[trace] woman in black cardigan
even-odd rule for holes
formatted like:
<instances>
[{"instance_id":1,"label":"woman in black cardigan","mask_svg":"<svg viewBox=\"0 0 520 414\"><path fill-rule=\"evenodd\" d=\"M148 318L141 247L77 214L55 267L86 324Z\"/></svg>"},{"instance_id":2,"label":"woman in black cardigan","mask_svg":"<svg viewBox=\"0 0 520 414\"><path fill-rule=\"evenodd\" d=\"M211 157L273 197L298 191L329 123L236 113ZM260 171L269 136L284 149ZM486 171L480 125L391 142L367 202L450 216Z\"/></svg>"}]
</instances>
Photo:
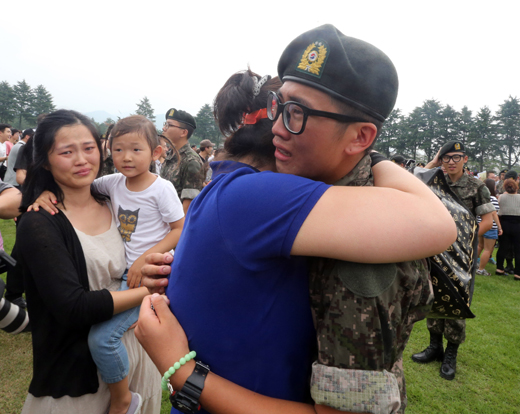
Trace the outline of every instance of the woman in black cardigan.
<instances>
[{"instance_id":1,"label":"woman in black cardigan","mask_svg":"<svg viewBox=\"0 0 520 414\"><path fill-rule=\"evenodd\" d=\"M125 269L124 246L112 220L112 214L105 198L91 191L91 185L102 165L99 137L95 128L87 118L77 112L61 110L48 115L39 126L34 139L33 162L29 167L24 187L21 210L25 211L45 189L57 195L60 214L52 215L44 211L24 213L17 228L17 242L20 250L29 312L31 316L33 348L33 377L23 412L55 413L66 412L105 412L108 407L109 396L105 386L101 387L96 368L89 351L87 340L90 327L94 324L110 319L112 315L139 305L148 292L146 288L138 288L120 292L110 290ZM145 353L138 347L133 332L128 332L129 354L137 368L136 373L159 388L157 392L150 388L139 390L145 400L154 399L148 405L152 413L160 403L159 377ZM103 273L106 268L107 275L101 276L96 272Z\"/></svg>"}]
</instances>

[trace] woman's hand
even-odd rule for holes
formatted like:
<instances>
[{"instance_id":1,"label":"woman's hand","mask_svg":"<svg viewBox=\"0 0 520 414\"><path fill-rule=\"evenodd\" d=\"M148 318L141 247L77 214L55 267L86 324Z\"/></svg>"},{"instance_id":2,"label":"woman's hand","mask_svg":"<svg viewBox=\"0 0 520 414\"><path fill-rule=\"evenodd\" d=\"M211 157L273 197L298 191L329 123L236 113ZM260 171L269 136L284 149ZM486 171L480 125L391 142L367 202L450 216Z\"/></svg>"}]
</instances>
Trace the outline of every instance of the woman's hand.
<instances>
[{"instance_id":1,"label":"woman's hand","mask_svg":"<svg viewBox=\"0 0 520 414\"><path fill-rule=\"evenodd\" d=\"M168 307L167 298L158 294L144 297L142 304L135 334L137 338L161 373L163 373L183 357L190 351L187 338L183 329ZM193 368L187 370L190 374Z\"/></svg>"},{"instance_id":2,"label":"woman's hand","mask_svg":"<svg viewBox=\"0 0 520 414\"><path fill-rule=\"evenodd\" d=\"M165 292L165 288L168 284L168 279L166 278L170 275L171 269L170 265L173 261L173 256L169 253L153 253L146 256L145 261L146 264L142 267L141 272L143 277L142 280L142 285L147 287L151 294L155 293L159 293L161 294Z\"/></svg>"},{"instance_id":3,"label":"woman's hand","mask_svg":"<svg viewBox=\"0 0 520 414\"><path fill-rule=\"evenodd\" d=\"M30 210L39 211L40 207L49 213L53 215L59 213L59 211L56 206L57 202L56 196L51 192L46 190L38 197L34 203L27 208L27 211L32 211Z\"/></svg>"}]
</instances>

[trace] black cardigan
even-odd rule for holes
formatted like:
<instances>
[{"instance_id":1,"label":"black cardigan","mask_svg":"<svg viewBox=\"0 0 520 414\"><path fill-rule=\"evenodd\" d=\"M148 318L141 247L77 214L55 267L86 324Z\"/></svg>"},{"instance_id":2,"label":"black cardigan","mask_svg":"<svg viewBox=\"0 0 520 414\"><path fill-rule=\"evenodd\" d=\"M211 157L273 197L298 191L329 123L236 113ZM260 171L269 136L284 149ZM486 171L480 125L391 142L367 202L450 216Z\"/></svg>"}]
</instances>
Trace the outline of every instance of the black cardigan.
<instances>
[{"instance_id":1,"label":"black cardigan","mask_svg":"<svg viewBox=\"0 0 520 414\"><path fill-rule=\"evenodd\" d=\"M85 259L81 245L73 227L63 212L53 216L43 211L24 213L17 228L17 241L24 277L25 289L32 329L33 357L33 377L28 391L36 397L50 396L57 398L67 395L73 397L96 392L99 386L96 366L92 359L88 346L88 335L91 325L107 320L112 317L114 308L112 296L108 290L90 291Z\"/></svg>"}]
</instances>

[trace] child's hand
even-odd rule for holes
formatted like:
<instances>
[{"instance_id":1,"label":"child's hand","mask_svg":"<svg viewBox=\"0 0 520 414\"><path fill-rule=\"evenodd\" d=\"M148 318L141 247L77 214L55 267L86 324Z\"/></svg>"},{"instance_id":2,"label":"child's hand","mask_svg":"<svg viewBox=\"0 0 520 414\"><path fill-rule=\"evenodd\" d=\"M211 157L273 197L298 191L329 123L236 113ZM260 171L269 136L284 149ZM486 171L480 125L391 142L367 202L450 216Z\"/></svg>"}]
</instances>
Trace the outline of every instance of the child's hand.
<instances>
[{"instance_id":1,"label":"child's hand","mask_svg":"<svg viewBox=\"0 0 520 414\"><path fill-rule=\"evenodd\" d=\"M38 211L41 206L44 210L53 215L58 213L59 211L56 206L57 202L56 196L51 192L46 190L38 197L34 203L27 208L27 211L32 211L30 210Z\"/></svg>"},{"instance_id":2,"label":"child's hand","mask_svg":"<svg viewBox=\"0 0 520 414\"><path fill-rule=\"evenodd\" d=\"M145 262L144 258L142 256L136 259L128 271L127 276L127 284L130 289L135 288L140 286L141 282L143 276L140 269L144 266Z\"/></svg>"}]
</instances>

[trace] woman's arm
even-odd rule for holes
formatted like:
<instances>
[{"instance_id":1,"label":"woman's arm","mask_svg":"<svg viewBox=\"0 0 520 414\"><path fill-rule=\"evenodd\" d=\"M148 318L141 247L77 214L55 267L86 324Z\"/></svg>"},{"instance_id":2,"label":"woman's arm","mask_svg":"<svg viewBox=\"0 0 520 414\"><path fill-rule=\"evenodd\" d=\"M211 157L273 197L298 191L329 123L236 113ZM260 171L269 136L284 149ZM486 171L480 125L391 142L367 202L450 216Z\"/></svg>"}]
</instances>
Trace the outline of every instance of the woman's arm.
<instances>
[{"instance_id":1,"label":"woman's arm","mask_svg":"<svg viewBox=\"0 0 520 414\"><path fill-rule=\"evenodd\" d=\"M0 219L10 219L16 217L20 215L19 209L21 201L21 192L15 188L8 188L0 193Z\"/></svg>"},{"instance_id":2,"label":"woman's arm","mask_svg":"<svg viewBox=\"0 0 520 414\"><path fill-rule=\"evenodd\" d=\"M143 302L139 317L138 325L135 332L136 336L162 374L172 366L178 360L189 352L187 338L182 328L162 297L155 295L146 297ZM290 414L294 413L309 414L315 414L315 410L311 405L281 400L260 395L241 387L222 378L215 374L211 373L207 377L200 401L204 409L214 414L240 414L238 413L259 414ZM193 360L183 366L171 376L170 381L174 390L180 390L194 369L195 364ZM151 302L154 306L155 312L151 309Z\"/></svg>"},{"instance_id":3,"label":"woman's arm","mask_svg":"<svg viewBox=\"0 0 520 414\"><path fill-rule=\"evenodd\" d=\"M498 234L499 236L503 234L503 230L501 225L499 217L496 211L494 212L492 212L494 222L497 224L498 230Z\"/></svg>"},{"instance_id":4,"label":"woman's arm","mask_svg":"<svg viewBox=\"0 0 520 414\"><path fill-rule=\"evenodd\" d=\"M70 251L65 241L66 237L57 223L58 217L54 217L45 212L39 214L29 213L23 215L17 229L17 244L22 258L24 273L24 279L35 289L40 300L59 323L72 328L80 326L89 326L109 319L113 315L114 305L110 292L105 289L98 291L90 291L86 290L81 280L78 262L79 258L75 257L75 253Z\"/></svg>"},{"instance_id":5,"label":"woman's arm","mask_svg":"<svg viewBox=\"0 0 520 414\"><path fill-rule=\"evenodd\" d=\"M316 204L303 224L293 244L291 254L298 255L324 257L366 263L390 263L417 259L431 256L446 250L456 239L456 226L450 214L434 193L423 183L407 171L388 161L377 163L373 168L376 187L333 187L328 189Z\"/></svg>"}]
</instances>

